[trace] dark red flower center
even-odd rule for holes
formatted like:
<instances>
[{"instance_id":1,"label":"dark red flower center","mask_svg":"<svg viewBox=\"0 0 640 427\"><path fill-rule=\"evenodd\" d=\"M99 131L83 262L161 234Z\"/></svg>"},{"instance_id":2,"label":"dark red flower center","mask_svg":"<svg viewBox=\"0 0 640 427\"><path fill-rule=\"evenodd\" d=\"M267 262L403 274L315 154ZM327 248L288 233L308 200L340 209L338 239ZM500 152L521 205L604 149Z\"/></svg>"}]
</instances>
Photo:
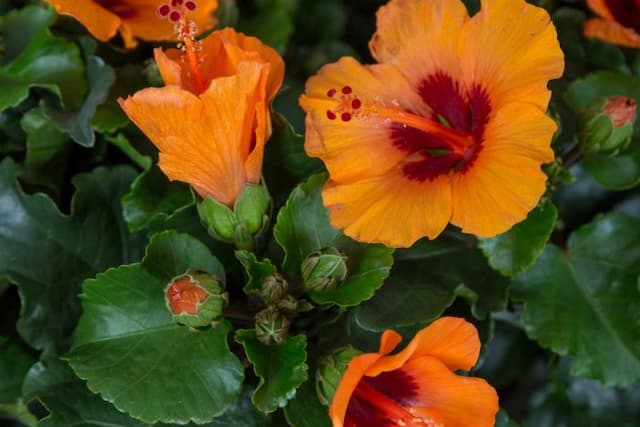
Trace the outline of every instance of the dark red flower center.
<instances>
[{"instance_id":1,"label":"dark red flower center","mask_svg":"<svg viewBox=\"0 0 640 427\"><path fill-rule=\"evenodd\" d=\"M94 2L121 18L129 18L134 17L138 13L136 9L132 6L128 0L94 0Z\"/></svg>"},{"instance_id":2,"label":"dark red flower center","mask_svg":"<svg viewBox=\"0 0 640 427\"><path fill-rule=\"evenodd\" d=\"M414 427L427 427L434 424L429 421L413 415L409 406L417 397L418 385L412 377L400 370L383 373L376 377L363 377L353 393L348 405L344 423L345 427L367 427L371 426L382 427L395 427L399 426Z\"/></svg>"},{"instance_id":3,"label":"dark red flower center","mask_svg":"<svg viewBox=\"0 0 640 427\"><path fill-rule=\"evenodd\" d=\"M466 89L444 72L438 72L424 79L419 86L418 92L422 99L432 110L431 120L439 122L448 128L469 136L469 141L464 150L456 149L444 138L404 124L393 123L391 137L395 146L407 152L408 156L403 169L405 176L412 180L423 181L432 180L453 170L463 172L471 166L482 148L484 131L491 112L491 104L489 96L485 88L478 84Z\"/></svg>"},{"instance_id":4,"label":"dark red flower center","mask_svg":"<svg viewBox=\"0 0 640 427\"><path fill-rule=\"evenodd\" d=\"M640 1L636 0L605 0L605 3L608 9L618 23L625 27L633 29L636 33L640 33Z\"/></svg>"}]
</instances>

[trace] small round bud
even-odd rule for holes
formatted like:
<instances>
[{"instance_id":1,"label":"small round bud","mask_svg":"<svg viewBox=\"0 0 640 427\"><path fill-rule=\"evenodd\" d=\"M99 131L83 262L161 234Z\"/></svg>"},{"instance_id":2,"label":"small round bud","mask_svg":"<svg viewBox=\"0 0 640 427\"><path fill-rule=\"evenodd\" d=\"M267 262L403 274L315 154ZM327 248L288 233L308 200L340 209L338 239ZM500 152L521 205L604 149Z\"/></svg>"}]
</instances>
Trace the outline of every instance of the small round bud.
<instances>
[{"instance_id":1,"label":"small round bud","mask_svg":"<svg viewBox=\"0 0 640 427\"><path fill-rule=\"evenodd\" d=\"M335 350L330 354L320 358L318 362L318 366L315 377L316 389L319 400L325 405L330 405L338 385L348 365L353 358L363 353L352 347L343 347Z\"/></svg>"},{"instance_id":2,"label":"small round bud","mask_svg":"<svg viewBox=\"0 0 640 427\"><path fill-rule=\"evenodd\" d=\"M615 96L601 99L578 114L579 140L586 154L600 154L614 156L629 146L633 132L633 126L637 113L637 106L635 101L631 98L623 96Z\"/></svg>"},{"instance_id":3,"label":"small round bud","mask_svg":"<svg viewBox=\"0 0 640 427\"><path fill-rule=\"evenodd\" d=\"M260 231L267 222L269 210L271 203L271 199L265 187L261 185L247 184L239 195L234 207L234 212L239 223L244 223L249 234L254 235Z\"/></svg>"},{"instance_id":4,"label":"small round bud","mask_svg":"<svg viewBox=\"0 0 640 427\"><path fill-rule=\"evenodd\" d=\"M303 281L305 288L309 291L321 292L330 290L334 288L343 281L344 281L348 274L347 264L346 263L347 257L334 247L329 247L313 253L304 260L301 267Z\"/></svg>"},{"instance_id":5,"label":"small round bud","mask_svg":"<svg viewBox=\"0 0 640 427\"><path fill-rule=\"evenodd\" d=\"M270 306L256 314L255 321L255 330L257 339L263 343L269 345L273 343L278 344L282 343L287 337L290 324L289 320L276 308L272 306Z\"/></svg>"},{"instance_id":6,"label":"small round bud","mask_svg":"<svg viewBox=\"0 0 640 427\"><path fill-rule=\"evenodd\" d=\"M222 316L227 297L219 281L214 277L205 273L197 272L188 272L183 275L175 277L167 286L165 290L165 301L176 322L191 327L200 327L208 325Z\"/></svg>"},{"instance_id":7,"label":"small round bud","mask_svg":"<svg viewBox=\"0 0 640 427\"><path fill-rule=\"evenodd\" d=\"M274 303L280 300L287 295L288 289L288 283L283 276L278 273L268 275L262 284L261 294L267 303Z\"/></svg>"},{"instance_id":8,"label":"small round bud","mask_svg":"<svg viewBox=\"0 0 640 427\"><path fill-rule=\"evenodd\" d=\"M300 307L299 301L291 295L286 294L277 303L276 305L279 310L288 315L292 315L297 314Z\"/></svg>"}]
</instances>

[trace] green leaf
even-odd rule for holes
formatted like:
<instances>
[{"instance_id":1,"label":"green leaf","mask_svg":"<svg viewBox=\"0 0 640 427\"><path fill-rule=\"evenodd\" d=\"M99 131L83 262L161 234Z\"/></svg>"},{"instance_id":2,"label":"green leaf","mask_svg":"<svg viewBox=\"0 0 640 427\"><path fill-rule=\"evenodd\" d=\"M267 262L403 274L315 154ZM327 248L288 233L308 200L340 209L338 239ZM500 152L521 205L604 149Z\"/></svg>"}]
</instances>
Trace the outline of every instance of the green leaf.
<instances>
[{"instance_id":1,"label":"green leaf","mask_svg":"<svg viewBox=\"0 0 640 427\"><path fill-rule=\"evenodd\" d=\"M0 404L13 403L17 401L21 396L22 383L25 375L35 360L23 347L9 338L0 336Z\"/></svg>"},{"instance_id":2,"label":"green leaf","mask_svg":"<svg viewBox=\"0 0 640 427\"><path fill-rule=\"evenodd\" d=\"M77 190L72 202L72 213L70 217L60 213L51 200L42 194L26 195L17 184L15 167L11 159L5 159L0 165L0 233L2 243L0 247L0 274L17 284L22 302L21 317L18 322L17 328L22 337L34 348L43 349L51 341L61 344L75 324L80 308L77 296L82 280L112 266L138 259L141 249L139 236L129 235L121 218L119 201L136 173L130 167L99 168L90 173L76 176L72 182Z\"/></svg>"},{"instance_id":3,"label":"green leaf","mask_svg":"<svg viewBox=\"0 0 640 427\"><path fill-rule=\"evenodd\" d=\"M495 427L519 427L517 423L510 419L508 415L505 410L500 409L496 417Z\"/></svg>"},{"instance_id":4,"label":"green leaf","mask_svg":"<svg viewBox=\"0 0 640 427\"><path fill-rule=\"evenodd\" d=\"M251 400L252 390L247 389L243 393L222 415L216 418L211 422L205 425L207 427L266 427L270 425L269 418L257 410Z\"/></svg>"},{"instance_id":5,"label":"green leaf","mask_svg":"<svg viewBox=\"0 0 640 427\"><path fill-rule=\"evenodd\" d=\"M49 415L38 423L39 427L97 426L124 427L143 427L147 425L135 420L118 410L112 405L90 391L80 379L76 377L70 367L65 363L55 358L45 358L30 369L25 380L23 392L27 400L37 399L49 410Z\"/></svg>"},{"instance_id":6,"label":"green leaf","mask_svg":"<svg viewBox=\"0 0 640 427\"><path fill-rule=\"evenodd\" d=\"M14 403L8 404L0 404L0 420L8 419L17 421L19 426L34 427L39 426L38 420L29 410L21 398Z\"/></svg>"},{"instance_id":7,"label":"green leaf","mask_svg":"<svg viewBox=\"0 0 640 427\"><path fill-rule=\"evenodd\" d=\"M288 337L283 343L267 345L258 341L253 330L237 330L235 336L236 341L244 346L247 357L253 366L255 374L260 378L260 382L253 395L252 399L256 407L262 412L267 413L273 412L279 407L285 406L288 400L294 396L297 388L308 379L307 372L308 368L306 362L306 337L302 335Z\"/></svg>"},{"instance_id":8,"label":"green leaf","mask_svg":"<svg viewBox=\"0 0 640 427\"><path fill-rule=\"evenodd\" d=\"M138 176L132 184L131 189L122 199L123 213L124 218L128 225L130 230L134 231L143 229L166 220L172 214L180 208L194 203L194 198L188 187L183 184L170 182L158 167L153 167Z\"/></svg>"},{"instance_id":9,"label":"green leaf","mask_svg":"<svg viewBox=\"0 0 640 427\"><path fill-rule=\"evenodd\" d=\"M92 119L96 112L97 107L105 101L110 88L115 80L115 74L112 68L105 63L101 58L93 55L96 43L91 39L83 37L80 41L87 66L86 71L86 77L89 84L89 89L85 99L81 107L78 111L60 111L53 108L46 108L46 113L54 122L60 130L66 133L77 143L85 147L92 147L95 142L95 135L91 125Z\"/></svg>"},{"instance_id":10,"label":"green leaf","mask_svg":"<svg viewBox=\"0 0 640 427\"><path fill-rule=\"evenodd\" d=\"M22 128L27 135L27 149L25 162L25 166L29 168L37 168L45 165L57 157L68 149L70 144L68 138L61 132L57 128L45 115L42 108L38 107L30 110L23 115L20 123Z\"/></svg>"},{"instance_id":11,"label":"green leaf","mask_svg":"<svg viewBox=\"0 0 640 427\"><path fill-rule=\"evenodd\" d=\"M105 135L105 140L117 147L132 161L139 167L145 171L151 169L152 165L152 161L150 157L142 154L135 148L124 134L120 133L114 135Z\"/></svg>"},{"instance_id":12,"label":"green leaf","mask_svg":"<svg viewBox=\"0 0 640 427\"><path fill-rule=\"evenodd\" d=\"M34 5L30 5L18 11L13 11L0 19L0 35L5 41L7 52L5 63L0 67L0 110L16 106L28 97L31 87L43 87L62 97L65 104L78 105L84 93L83 65L79 50L75 44L53 37L47 28L55 19L56 15L52 8Z\"/></svg>"},{"instance_id":13,"label":"green leaf","mask_svg":"<svg viewBox=\"0 0 640 427\"><path fill-rule=\"evenodd\" d=\"M465 297L471 304L473 314L479 318L484 318L488 312L505 308L507 280L488 266L485 258L479 250L473 247L473 242L463 237L445 235L434 241L421 240L410 249L397 250L393 269L383 288L371 299L356 308L356 318L361 327L374 331L429 322L438 317L451 305L458 295Z\"/></svg>"},{"instance_id":14,"label":"green leaf","mask_svg":"<svg viewBox=\"0 0 640 427\"><path fill-rule=\"evenodd\" d=\"M381 286L388 275L393 263L393 250L382 245L372 245L356 242L331 226L327 209L322 205L321 190L326 175L320 174L311 177L292 192L286 204L279 212L274 230L275 239L285 252L283 270L289 277L301 280L301 264L308 255L323 248L335 247L347 256L348 275L345 281L332 290L324 292L310 292L309 297L318 304L332 303L342 306L354 306L372 297L376 290Z\"/></svg>"},{"instance_id":15,"label":"green leaf","mask_svg":"<svg viewBox=\"0 0 640 427\"><path fill-rule=\"evenodd\" d=\"M250 18L241 20L238 25L239 30L250 35L257 37L267 44L283 54L286 48L289 38L294 30L293 19L298 0L257 0L258 13Z\"/></svg>"},{"instance_id":16,"label":"green leaf","mask_svg":"<svg viewBox=\"0 0 640 427\"><path fill-rule=\"evenodd\" d=\"M522 319L528 335L542 345L562 355L569 353L574 359L572 374L600 380L609 385L629 386L640 383L640 291L638 283L640 272L640 221L614 212L582 227L571 235L566 253L552 245L548 246L533 267L515 278L511 291L514 298L525 303Z\"/></svg>"},{"instance_id":17,"label":"green leaf","mask_svg":"<svg viewBox=\"0 0 640 427\"><path fill-rule=\"evenodd\" d=\"M632 144L626 151L615 157L609 157L601 155L597 155L584 159L584 167L598 183L611 190L622 190L634 187L640 183L640 123L636 118ZM636 102L640 104L640 80L633 77L612 72L598 72L574 81L568 88L565 94L565 100L576 113L587 107L603 97L621 95L634 98Z\"/></svg>"},{"instance_id":18,"label":"green leaf","mask_svg":"<svg viewBox=\"0 0 640 427\"><path fill-rule=\"evenodd\" d=\"M267 277L273 274L277 273L277 269L268 258L259 262L254 254L245 250L239 250L235 252L237 258L243 266L248 276L249 280L243 289L246 294L254 293L255 294L260 294L262 288L262 284Z\"/></svg>"},{"instance_id":19,"label":"green leaf","mask_svg":"<svg viewBox=\"0 0 640 427\"><path fill-rule=\"evenodd\" d=\"M328 415L328 408L320 403L316 391L313 381L308 381L298 388L294 398L290 400L285 409L285 416L287 421L291 426L300 427L331 427L332 424Z\"/></svg>"},{"instance_id":20,"label":"green leaf","mask_svg":"<svg viewBox=\"0 0 640 427\"><path fill-rule=\"evenodd\" d=\"M198 331L176 325L165 303L165 287L172 278L190 269L197 269L224 279L222 267L203 244L191 237L173 232L166 232L152 237L143 262L109 270L85 282L83 295L83 314L76 329L73 346L68 356L71 366L79 377L87 380L87 386L119 409L147 423L165 422L182 424L191 421L198 423L209 422L233 403L241 391L243 372L241 363L229 349L227 342L230 325L226 320L208 330Z\"/></svg>"},{"instance_id":21,"label":"green leaf","mask_svg":"<svg viewBox=\"0 0 640 427\"><path fill-rule=\"evenodd\" d=\"M554 228L557 218L557 210L553 204L549 203L538 207L531 211L526 219L502 234L490 239L480 239L479 246L488 259L491 266L505 275L512 276L521 272L530 267L542 251Z\"/></svg>"}]
</instances>

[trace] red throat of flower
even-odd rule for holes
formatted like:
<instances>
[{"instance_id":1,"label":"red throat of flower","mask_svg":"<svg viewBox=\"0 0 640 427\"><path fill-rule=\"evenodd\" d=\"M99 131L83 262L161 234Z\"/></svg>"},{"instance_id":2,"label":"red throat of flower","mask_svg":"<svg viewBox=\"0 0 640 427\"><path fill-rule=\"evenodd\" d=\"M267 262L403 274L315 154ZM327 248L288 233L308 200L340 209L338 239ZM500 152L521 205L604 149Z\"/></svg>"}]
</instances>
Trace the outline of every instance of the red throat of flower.
<instances>
[{"instance_id":1,"label":"red throat of flower","mask_svg":"<svg viewBox=\"0 0 640 427\"><path fill-rule=\"evenodd\" d=\"M198 94L203 92L207 89L207 85L201 71L201 66L202 62L201 53L202 48L201 43L195 39L197 32L197 26L193 20L188 19L188 14L196 10L198 6L194 0L170 0L170 2L162 4L157 8L157 14L160 19L166 19L175 25L175 30L178 35L181 42L179 46L183 53L182 59L186 64L189 71L189 76L193 83Z\"/></svg>"}]
</instances>

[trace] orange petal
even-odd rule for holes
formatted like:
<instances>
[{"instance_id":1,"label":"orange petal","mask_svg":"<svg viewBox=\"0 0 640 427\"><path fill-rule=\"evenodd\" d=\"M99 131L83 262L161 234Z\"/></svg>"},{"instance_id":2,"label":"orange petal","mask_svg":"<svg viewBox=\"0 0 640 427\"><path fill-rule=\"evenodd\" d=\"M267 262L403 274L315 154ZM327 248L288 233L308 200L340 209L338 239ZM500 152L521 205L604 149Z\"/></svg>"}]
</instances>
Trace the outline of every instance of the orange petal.
<instances>
[{"instance_id":1,"label":"orange petal","mask_svg":"<svg viewBox=\"0 0 640 427\"><path fill-rule=\"evenodd\" d=\"M405 349L394 355L382 357L365 372L369 376L376 376L383 372L387 372L399 369L410 360L427 356L436 358L450 370L470 370L478 359L480 348L480 342L477 330L472 324L461 318L449 317L442 317L417 333Z\"/></svg>"},{"instance_id":2,"label":"orange petal","mask_svg":"<svg viewBox=\"0 0 640 427\"><path fill-rule=\"evenodd\" d=\"M535 207L546 188L546 176L541 169L542 164L553 160L553 152L550 147L551 138L556 129L555 122L545 115L533 105L522 103L512 103L503 107L489 123L485 131L483 148L475 161L465 173L454 174L452 181L453 214L451 223L460 227L465 232L474 234L481 237L492 237L507 230L515 224L525 219L529 211Z\"/></svg>"},{"instance_id":3,"label":"orange petal","mask_svg":"<svg viewBox=\"0 0 640 427\"><path fill-rule=\"evenodd\" d=\"M604 0L587 0L587 4L590 9L597 14L602 17L611 20L615 19L611 13Z\"/></svg>"},{"instance_id":4,"label":"orange petal","mask_svg":"<svg viewBox=\"0 0 640 427\"><path fill-rule=\"evenodd\" d=\"M151 140L160 150L159 166L170 179L190 183L202 197L208 196L231 206L247 181L244 165L245 159L243 151L248 147L253 133L260 134L261 130L254 130L257 123L255 115L258 101L265 96L256 95L264 78L264 64L245 62L239 66L238 75L216 79L200 98L175 86L145 89L125 100L120 101L122 107L130 118ZM256 142L256 150L264 144Z\"/></svg>"},{"instance_id":5,"label":"orange petal","mask_svg":"<svg viewBox=\"0 0 640 427\"><path fill-rule=\"evenodd\" d=\"M373 176L383 174L405 157L406 153L395 147L390 136L389 122L374 114L363 117L355 117L346 123L342 121L338 112L336 120L330 120L327 116L327 111L336 108L342 95L342 88L349 87L364 106L373 102L412 111L426 111L425 106L398 71L389 65L363 66L351 57L343 57L337 62L322 67L317 74L307 81L305 93L300 99L301 106L307 112L305 149L310 156L322 158L334 181L343 182L367 176ZM333 89L337 92L333 97L328 97L328 92Z\"/></svg>"},{"instance_id":6,"label":"orange petal","mask_svg":"<svg viewBox=\"0 0 640 427\"><path fill-rule=\"evenodd\" d=\"M462 60L463 73L468 88L475 83L480 83L488 89L494 111L510 101L526 101L546 110L550 95L547 85L548 80L558 78L562 75L564 67L563 53L560 48L555 29L548 14L544 9L527 3L523 0L482 0L482 10L472 17L465 26L458 47Z\"/></svg>"},{"instance_id":7,"label":"orange petal","mask_svg":"<svg viewBox=\"0 0 640 427\"><path fill-rule=\"evenodd\" d=\"M392 330L385 330L381 337L379 349L379 355L385 355L393 351L402 340L402 336L396 332Z\"/></svg>"},{"instance_id":8,"label":"orange petal","mask_svg":"<svg viewBox=\"0 0 640 427\"><path fill-rule=\"evenodd\" d=\"M598 39L611 43L627 47L636 48L640 47L640 34L636 33L633 29L627 28L619 24L615 21L596 18L593 18L586 21L584 27L584 32L586 37Z\"/></svg>"},{"instance_id":9,"label":"orange petal","mask_svg":"<svg viewBox=\"0 0 640 427\"><path fill-rule=\"evenodd\" d=\"M330 181L325 185L322 194L324 204L329 210L331 224L335 227L343 230L345 234L359 241L370 243L382 243L390 247L407 247L423 236L434 238L441 233L450 218L451 210L451 202L449 178L443 175L431 181L420 182L407 179L399 167L383 175L343 184Z\"/></svg>"},{"instance_id":10,"label":"orange petal","mask_svg":"<svg viewBox=\"0 0 640 427\"><path fill-rule=\"evenodd\" d=\"M82 1L76 0L48 0L54 7L59 14L68 15L73 17L82 23L89 32L96 38L102 41L106 41L113 37L116 33L121 24L121 19L116 15L100 5L96 2L89 0Z\"/></svg>"},{"instance_id":11,"label":"orange petal","mask_svg":"<svg viewBox=\"0 0 640 427\"><path fill-rule=\"evenodd\" d=\"M329 415L332 421L334 427L343 427L346 413L349 402L356 387L360 381L368 367L381 357L378 353L368 353L356 357L350 362L336 390L329 411Z\"/></svg>"},{"instance_id":12,"label":"orange petal","mask_svg":"<svg viewBox=\"0 0 640 427\"><path fill-rule=\"evenodd\" d=\"M465 22L469 19L467 11L463 3L457 0L434 0L426 1L404 0L393 0L377 11L377 30L369 44L373 56L379 63L392 63L405 74L415 88L428 76L438 71L444 70L456 79L459 74L459 61L456 50L458 37Z\"/></svg>"},{"instance_id":13,"label":"orange petal","mask_svg":"<svg viewBox=\"0 0 640 427\"><path fill-rule=\"evenodd\" d=\"M417 396L408 403L411 407L410 412L416 416L434 420L447 427L493 427L495 422L495 416L499 408L498 396L495 390L484 379L456 375L437 358L429 356L411 359L401 370L413 378L418 387Z\"/></svg>"}]
</instances>

